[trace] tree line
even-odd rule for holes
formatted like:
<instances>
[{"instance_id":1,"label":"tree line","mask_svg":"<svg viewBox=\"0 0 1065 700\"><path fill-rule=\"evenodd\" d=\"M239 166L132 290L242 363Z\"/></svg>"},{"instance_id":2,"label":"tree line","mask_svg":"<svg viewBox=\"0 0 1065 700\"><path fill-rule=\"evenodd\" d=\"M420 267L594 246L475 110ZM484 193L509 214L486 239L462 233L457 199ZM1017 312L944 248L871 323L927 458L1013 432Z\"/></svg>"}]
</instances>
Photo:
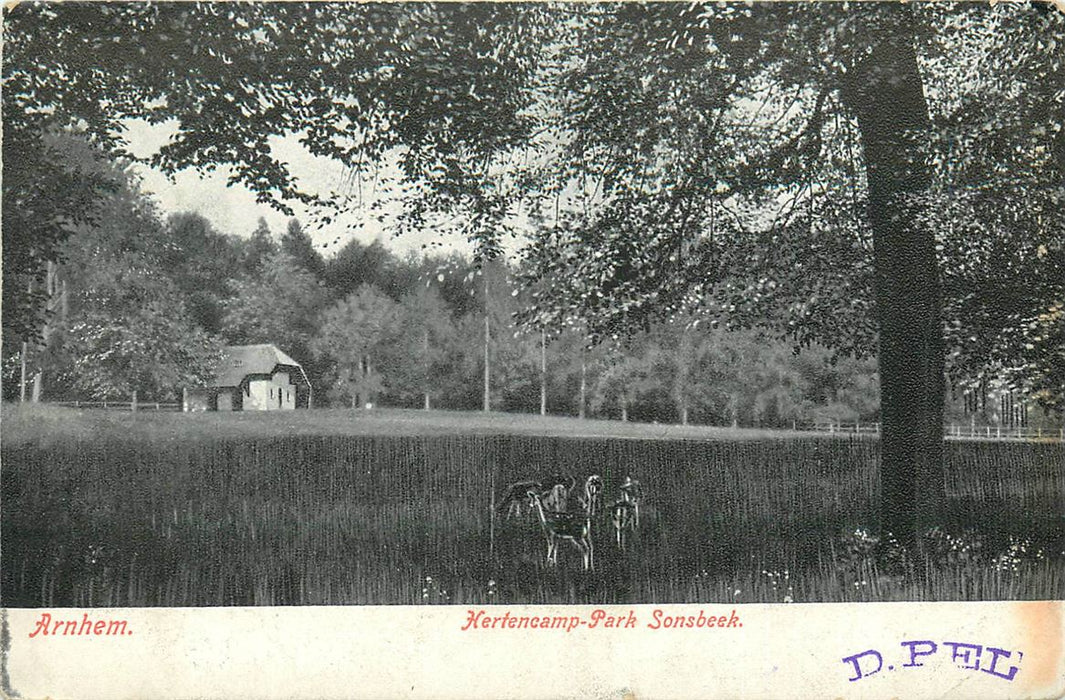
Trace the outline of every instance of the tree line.
<instances>
[{"instance_id":1,"label":"tree line","mask_svg":"<svg viewBox=\"0 0 1065 700\"><path fill-rule=\"evenodd\" d=\"M99 159L82 141L72 136L56 142L67 158L79 159L111 185L99 216L66 241L50 274L52 306L41 339L27 344L4 343L4 398L68 400L119 400L174 401L185 387L207 383L225 345L273 343L302 364L311 380L317 406L389 406L516 411L668 422L776 426L813 421L875 420L877 408L876 362L834 357L822 347L795 353L790 345L755 331L729 331L701 323L697 315L667 319L630 338L595 343L575 323L537 329L519 319L528 302L520 261L497 260L480 264L459 253L398 256L378 241L366 245L353 239L327 258L296 217L277 235L261 218L249 236L220 232L199 213L175 213L164 219L127 164Z\"/></svg>"}]
</instances>

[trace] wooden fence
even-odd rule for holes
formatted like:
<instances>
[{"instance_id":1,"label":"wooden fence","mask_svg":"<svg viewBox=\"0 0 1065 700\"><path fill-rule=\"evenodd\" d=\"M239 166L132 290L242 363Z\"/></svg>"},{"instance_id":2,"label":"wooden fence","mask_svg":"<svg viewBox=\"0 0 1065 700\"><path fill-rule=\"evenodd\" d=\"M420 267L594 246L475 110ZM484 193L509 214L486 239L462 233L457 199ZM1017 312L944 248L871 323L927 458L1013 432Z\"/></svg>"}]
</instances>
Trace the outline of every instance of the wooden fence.
<instances>
[{"instance_id":1,"label":"wooden fence","mask_svg":"<svg viewBox=\"0 0 1065 700\"><path fill-rule=\"evenodd\" d=\"M880 424L875 422L864 423L858 422L851 423L835 422L800 423L792 421L792 430L823 432L835 434L879 434L880 430Z\"/></svg>"},{"instance_id":2,"label":"wooden fence","mask_svg":"<svg viewBox=\"0 0 1065 700\"><path fill-rule=\"evenodd\" d=\"M944 436L951 439L996 440L1065 440L1065 428L1049 429L1016 427L947 425L944 429ZM182 403L140 402L134 403L128 400L116 401L57 401L48 403L55 405L77 408L131 411L136 410L181 412ZM792 422L791 429L797 431L818 432L842 435L879 435L881 426L879 422L828 422L804 423Z\"/></svg>"},{"instance_id":3,"label":"wooden fence","mask_svg":"<svg viewBox=\"0 0 1065 700\"><path fill-rule=\"evenodd\" d=\"M1065 441L1065 428L1044 428L993 426L975 426L951 425L946 428L946 437L960 439L1022 440L1055 439Z\"/></svg>"},{"instance_id":4,"label":"wooden fence","mask_svg":"<svg viewBox=\"0 0 1065 700\"><path fill-rule=\"evenodd\" d=\"M1052 439L1065 440L1065 428L1052 428L1048 429L1024 427L947 425L943 428L945 437L954 439L1015 440ZM793 423L793 430L824 432L835 434L880 434L880 423L845 423L838 423Z\"/></svg>"},{"instance_id":5,"label":"wooden fence","mask_svg":"<svg viewBox=\"0 0 1065 700\"><path fill-rule=\"evenodd\" d=\"M182 403L150 402L142 401L134 402L127 400L113 400L111 401L57 401L48 403L55 405L75 408L130 411L134 410L163 411L181 412L182 408Z\"/></svg>"}]
</instances>

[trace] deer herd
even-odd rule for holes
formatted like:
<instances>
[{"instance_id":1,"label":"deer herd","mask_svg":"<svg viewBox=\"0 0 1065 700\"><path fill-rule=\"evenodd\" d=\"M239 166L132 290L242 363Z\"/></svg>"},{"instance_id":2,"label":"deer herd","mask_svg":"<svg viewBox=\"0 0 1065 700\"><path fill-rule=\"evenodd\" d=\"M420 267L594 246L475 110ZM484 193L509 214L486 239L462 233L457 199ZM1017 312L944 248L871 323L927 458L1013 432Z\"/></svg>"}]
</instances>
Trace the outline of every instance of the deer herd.
<instances>
[{"instance_id":1,"label":"deer herd","mask_svg":"<svg viewBox=\"0 0 1065 700\"><path fill-rule=\"evenodd\" d=\"M546 540L547 549L546 560L549 565L557 565L559 544L567 541L579 550L584 570L594 569L594 553L592 526L602 510L603 480L598 474L592 474L585 480L582 490L576 492L577 510L570 510L570 499L577 487L574 477L560 477L546 483L534 480L519 481L510 485L498 505L499 512L506 520L535 516ZM640 519L640 504L642 497L640 482L627 476L620 487L620 496L609 508L609 516L614 529L616 546L622 550L626 549L630 532L638 530Z\"/></svg>"}]
</instances>

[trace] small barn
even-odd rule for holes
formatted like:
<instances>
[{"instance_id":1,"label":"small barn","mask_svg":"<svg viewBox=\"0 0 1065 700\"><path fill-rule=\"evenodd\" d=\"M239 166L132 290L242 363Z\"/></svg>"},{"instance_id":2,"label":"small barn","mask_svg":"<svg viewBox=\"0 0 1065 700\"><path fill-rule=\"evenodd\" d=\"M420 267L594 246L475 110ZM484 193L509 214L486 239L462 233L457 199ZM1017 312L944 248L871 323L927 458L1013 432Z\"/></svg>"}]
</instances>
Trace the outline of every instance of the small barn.
<instances>
[{"instance_id":1,"label":"small barn","mask_svg":"<svg viewBox=\"0 0 1065 700\"><path fill-rule=\"evenodd\" d=\"M212 381L207 386L186 391L183 409L189 411L291 410L311 407L312 388L301 365L272 344L226 346Z\"/></svg>"}]
</instances>

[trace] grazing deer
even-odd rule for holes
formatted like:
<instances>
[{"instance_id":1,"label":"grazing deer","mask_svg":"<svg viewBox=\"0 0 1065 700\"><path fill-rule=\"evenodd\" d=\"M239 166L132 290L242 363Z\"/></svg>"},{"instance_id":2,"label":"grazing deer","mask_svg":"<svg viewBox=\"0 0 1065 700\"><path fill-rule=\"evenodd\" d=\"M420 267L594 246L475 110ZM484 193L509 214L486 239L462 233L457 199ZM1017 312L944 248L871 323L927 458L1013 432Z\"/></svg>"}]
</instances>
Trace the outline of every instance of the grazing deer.
<instances>
[{"instance_id":1,"label":"grazing deer","mask_svg":"<svg viewBox=\"0 0 1065 700\"><path fill-rule=\"evenodd\" d=\"M497 506L497 511L507 519L515 517L521 517L523 513L523 508L527 507L531 508L527 496L529 490L539 490L543 487L539 481L531 480L525 480L511 484Z\"/></svg>"},{"instance_id":2,"label":"grazing deer","mask_svg":"<svg viewBox=\"0 0 1065 700\"><path fill-rule=\"evenodd\" d=\"M615 502L611 508L612 521L615 531L617 545L619 549L625 550L629 531L635 531L638 512L635 503L628 501L623 498Z\"/></svg>"},{"instance_id":3,"label":"grazing deer","mask_svg":"<svg viewBox=\"0 0 1065 700\"><path fill-rule=\"evenodd\" d=\"M632 505L633 515L633 523L632 528L635 529L639 527L639 505L642 499L642 491L640 482L631 478L631 476L626 476L625 480L620 488L622 496L621 500L626 502Z\"/></svg>"},{"instance_id":4,"label":"grazing deer","mask_svg":"<svg viewBox=\"0 0 1065 700\"><path fill-rule=\"evenodd\" d=\"M594 569L593 546L590 517L586 514L580 514L545 511L543 501L539 493L530 489L527 494L530 502L537 513L547 542L547 553L546 557L548 564L557 565L558 547L560 541L569 541L580 551L584 570Z\"/></svg>"},{"instance_id":5,"label":"grazing deer","mask_svg":"<svg viewBox=\"0 0 1065 700\"><path fill-rule=\"evenodd\" d=\"M584 494L578 498L583 510L589 516L594 516L599 512L601 496L603 489L603 483L601 477L596 474L588 476L584 486Z\"/></svg>"}]
</instances>

